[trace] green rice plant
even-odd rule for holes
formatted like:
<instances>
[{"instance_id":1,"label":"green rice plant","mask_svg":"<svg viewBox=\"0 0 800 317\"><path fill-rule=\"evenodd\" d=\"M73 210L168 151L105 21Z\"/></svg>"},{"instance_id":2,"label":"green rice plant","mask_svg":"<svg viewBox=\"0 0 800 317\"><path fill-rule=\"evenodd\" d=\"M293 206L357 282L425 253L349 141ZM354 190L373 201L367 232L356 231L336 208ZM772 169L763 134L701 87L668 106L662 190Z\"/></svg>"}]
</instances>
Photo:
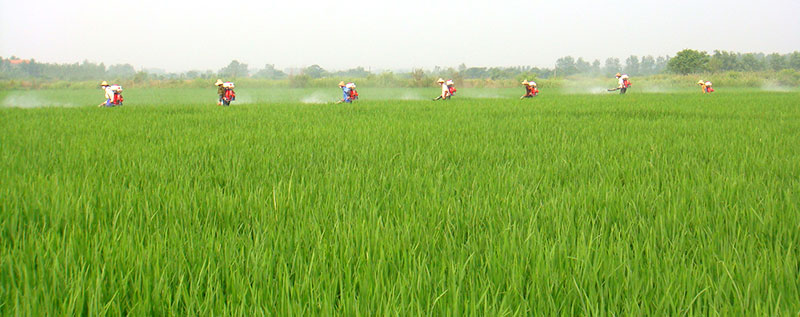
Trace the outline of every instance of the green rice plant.
<instances>
[{"instance_id":1,"label":"green rice plant","mask_svg":"<svg viewBox=\"0 0 800 317\"><path fill-rule=\"evenodd\" d=\"M230 107L216 107L215 90L126 90L126 106L100 109L99 90L34 91L37 98L62 107L0 108L0 298L0 315L134 314L147 315L796 315L800 309L800 118L799 93L732 92L722 89L710 96L693 93L565 94L545 92L533 100L517 100L521 90L464 90L447 103L416 99L436 97L437 88L416 90L362 90L362 100L352 105L301 103L301 99L317 90L237 90L240 99ZM337 100L336 88L320 92L322 100ZM0 99L23 98L12 91L1 91Z\"/></svg>"}]
</instances>

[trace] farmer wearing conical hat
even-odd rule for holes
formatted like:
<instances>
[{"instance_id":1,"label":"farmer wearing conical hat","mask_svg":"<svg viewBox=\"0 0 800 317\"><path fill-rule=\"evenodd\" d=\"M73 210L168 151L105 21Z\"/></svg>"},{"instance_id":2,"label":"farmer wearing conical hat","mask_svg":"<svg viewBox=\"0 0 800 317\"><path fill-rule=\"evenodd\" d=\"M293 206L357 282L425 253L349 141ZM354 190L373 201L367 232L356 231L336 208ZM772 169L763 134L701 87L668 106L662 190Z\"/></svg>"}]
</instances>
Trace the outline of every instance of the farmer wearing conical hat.
<instances>
[{"instance_id":1,"label":"farmer wearing conical hat","mask_svg":"<svg viewBox=\"0 0 800 317\"><path fill-rule=\"evenodd\" d=\"M624 94L626 93L628 88L632 85L627 74L622 74L618 73L614 76L617 78L618 82L618 88L608 89L608 91L620 91L620 94Z\"/></svg>"},{"instance_id":2,"label":"farmer wearing conical hat","mask_svg":"<svg viewBox=\"0 0 800 317\"><path fill-rule=\"evenodd\" d=\"M529 82L525 79L522 83L526 90L526 93L519 99L530 98L538 96L539 91L536 83L532 81Z\"/></svg>"},{"instance_id":3,"label":"farmer wearing conical hat","mask_svg":"<svg viewBox=\"0 0 800 317\"><path fill-rule=\"evenodd\" d=\"M701 79L702 80L699 80L697 84L700 86L704 94L710 92L709 89L711 86L711 82L707 82ZM708 84L708 85L705 84L709 83Z\"/></svg>"},{"instance_id":4,"label":"farmer wearing conical hat","mask_svg":"<svg viewBox=\"0 0 800 317\"><path fill-rule=\"evenodd\" d=\"M524 95L519 98L521 99L528 98L532 98L531 89L530 83L526 80L525 80L521 82L521 83L525 89L525 93Z\"/></svg>"},{"instance_id":5,"label":"farmer wearing conical hat","mask_svg":"<svg viewBox=\"0 0 800 317\"><path fill-rule=\"evenodd\" d=\"M107 81L102 81L100 85L102 90L104 90L106 101L98 105L98 107L109 106L111 106L114 98L114 92L110 87L110 86Z\"/></svg>"},{"instance_id":6,"label":"farmer wearing conical hat","mask_svg":"<svg viewBox=\"0 0 800 317\"><path fill-rule=\"evenodd\" d=\"M701 80L697 82L699 83L698 84L701 88L704 94L706 93L710 93L714 92L714 89L712 87L712 83L709 81L705 81Z\"/></svg>"},{"instance_id":7,"label":"farmer wearing conical hat","mask_svg":"<svg viewBox=\"0 0 800 317\"><path fill-rule=\"evenodd\" d=\"M447 99L450 95L450 90L446 83L444 79L440 78L436 81L441 87L442 90L441 95L433 99L434 101L438 100Z\"/></svg>"},{"instance_id":8,"label":"farmer wearing conical hat","mask_svg":"<svg viewBox=\"0 0 800 317\"><path fill-rule=\"evenodd\" d=\"M217 105L222 105L223 98L225 93L225 89L223 86L223 81L220 79L218 79L215 84L218 88L218 96L219 96Z\"/></svg>"},{"instance_id":9,"label":"farmer wearing conical hat","mask_svg":"<svg viewBox=\"0 0 800 317\"><path fill-rule=\"evenodd\" d=\"M350 103L352 102L351 93L351 87L343 82L345 81L339 81L341 82L337 85L342 89L343 95L342 99L337 102L338 103Z\"/></svg>"}]
</instances>

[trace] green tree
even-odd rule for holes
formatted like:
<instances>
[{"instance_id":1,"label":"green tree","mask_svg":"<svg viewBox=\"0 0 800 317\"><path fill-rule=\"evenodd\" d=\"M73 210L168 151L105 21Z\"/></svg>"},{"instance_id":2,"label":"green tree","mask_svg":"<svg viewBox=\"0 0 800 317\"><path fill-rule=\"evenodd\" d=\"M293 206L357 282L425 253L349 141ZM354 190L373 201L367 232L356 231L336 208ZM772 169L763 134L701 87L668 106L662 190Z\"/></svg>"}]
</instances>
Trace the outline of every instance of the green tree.
<instances>
[{"instance_id":1,"label":"green tree","mask_svg":"<svg viewBox=\"0 0 800 317\"><path fill-rule=\"evenodd\" d=\"M607 60L606 58L604 69L605 73L609 74L613 74L621 71L622 67L618 58L608 58Z\"/></svg>"},{"instance_id":2,"label":"green tree","mask_svg":"<svg viewBox=\"0 0 800 317\"><path fill-rule=\"evenodd\" d=\"M412 85L414 87L425 87L429 84L426 80L425 74L423 69L419 68L420 69L413 69L411 73Z\"/></svg>"},{"instance_id":3,"label":"green tree","mask_svg":"<svg viewBox=\"0 0 800 317\"><path fill-rule=\"evenodd\" d=\"M787 60L787 67L793 69L797 71L800 71L800 52L796 51L789 54L788 53Z\"/></svg>"},{"instance_id":4,"label":"green tree","mask_svg":"<svg viewBox=\"0 0 800 317\"><path fill-rule=\"evenodd\" d=\"M396 78L394 75L391 71L386 71L376 75L372 75L370 76L373 82L375 82L379 85L385 87L389 87L395 85L397 81L396 82Z\"/></svg>"},{"instance_id":5,"label":"green tree","mask_svg":"<svg viewBox=\"0 0 800 317\"><path fill-rule=\"evenodd\" d=\"M303 69L303 73L314 79L326 77L328 74L328 72L318 65L314 64Z\"/></svg>"},{"instance_id":6,"label":"green tree","mask_svg":"<svg viewBox=\"0 0 800 317\"><path fill-rule=\"evenodd\" d=\"M656 62L654 57L650 55L642 57L641 62L639 66L639 72L643 75L650 75L655 73Z\"/></svg>"},{"instance_id":7,"label":"green tree","mask_svg":"<svg viewBox=\"0 0 800 317\"><path fill-rule=\"evenodd\" d=\"M538 76L535 72L527 71L529 72L525 72L521 73L515 78L517 82L522 82L523 80L532 81L534 82L538 80Z\"/></svg>"},{"instance_id":8,"label":"green tree","mask_svg":"<svg viewBox=\"0 0 800 317\"><path fill-rule=\"evenodd\" d=\"M192 70L184 73L184 76L188 79L192 79L201 78L202 74L198 71L194 70Z\"/></svg>"},{"instance_id":9,"label":"green tree","mask_svg":"<svg viewBox=\"0 0 800 317\"><path fill-rule=\"evenodd\" d=\"M504 79L510 79L514 78L516 74L512 69L505 67L491 67L493 68L489 68L487 72L489 77L493 80Z\"/></svg>"},{"instance_id":10,"label":"green tree","mask_svg":"<svg viewBox=\"0 0 800 317\"><path fill-rule=\"evenodd\" d=\"M671 57L667 56L658 56L656 59L656 65L654 71L654 73L660 73L666 70L667 68L667 64Z\"/></svg>"},{"instance_id":11,"label":"green tree","mask_svg":"<svg viewBox=\"0 0 800 317\"><path fill-rule=\"evenodd\" d=\"M113 65L109 66L106 72L106 75L111 78L117 79L130 78L134 76L136 72L133 66L129 64L121 64L117 65Z\"/></svg>"},{"instance_id":12,"label":"green tree","mask_svg":"<svg viewBox=\"0 0 800 317\"><path fill-rule=\"evenodd\" d=\"M632 55L626 59L626 65L624 69L626 73L630 74L631 75L638 75L640 70L640 65L639 58L636 56Z\"/></svg>"},{"instance_id":13,"label":"green tree","mask_svg":"<svg viewBox=\"0 0 800 317\"><path fill-rule=\"evenodd\" d=\"M229 65L219 70L218 75L221 77L237 78L242 77L248 77L249 72L247 64L241 63L236 60L232 60Z\"/></svg>"},{"instance_id":14,"label":"green tree","mask_svg":"<svg viewBox=\"0 0 800 317\"><path fill-rule=\"evenodd\" d=\"M140 71L136 73L133 78L133 81L138 84L147 81L149 76L147 72L141 71Z\"/></svg>"},{"instance_id":15,"label":"green tree","mask_svg":"<svg viewBox=\"0 0 800 317\"><path fill-rule=\"evenodd\" d=\"M564 57L560 58L556 61L556 70L559 75L564 76L568 76L577 73L577 68L575 64L575 59L569 55Z\"/></svg>"},{"instance_id":16,"label":"green tree","mask_svg":"<svg viewBox=\"0 0 800 317\"><path fill-rule=\"evenodd\" d=\"M786 62L786 58L783 56L777 53L772 53L766 57L767 63L769 68L775 71L779 71L784 69L787 67Z\"/></svg>"},{"instance_id":17,"label":"green tree","mask_svg":"<svg viewBox=\"0 0 800 317\"><path fill-rule=\"evenodd\" d=\"M31 78L40 78L43 74L44 64L37 63L34 59L30 59L29 63L23 63L19 66L25 74L26 72L26 77Z\"/></svg>"},{"instance_id":18,"label":"green tree","mask_svg":"<svg viewBox=\"0 0 800 317\"><path fill-rule=\"evenodd\" d=\"M444 75L448 78L446 79L451 79L458 83L463 82L464 76L463 78L463 74L459 71L451 67L449 67L444 71Z\"/></svg>"},{"instance_id":19,"label":"green tree","mask_svg":"<svg viewBox=\"0 0 800 317\"><path fill-rule=\"evenodd\" d=\"M709 65L709 69L715 72L736 71L740 71L744 68L741 63L740 54L731 52L715 50L713 55L710 60Z\"/></svg>"},{"instance_id":20,"label":"green tree","mask_svg":"<svg viewBox=\"0 0 800 317\"><path fill-rule=\"evenodd\" d=\"M254 77L258 78L271 79L283 79L287 77L287 74L284 72L275 68L274 64L266 64L265 67L254 74Z\"/></svg>"},{"instance_id":21,"label":"green tree","mask_svg":"<svg viewBox=\"0 0 800 317\"><path fill-rule=\"evenodd\" d=\"M576 69L577 73L584 74L590 74L592 71L592 65L588 62L586 61L582 58L578 58L575 64Z\"/></svg>"},{"instance_id":22,"label":"green tree","mask_svg":"<svg viewBox=\"0 0 800 317\"><path fill-rule=\"evenodd\" d=\"M463 73L466 79L467 78L474 79L487 77L488 71L486 67L471 67L466 69Z\"/></svg>"},{"instance_id":23,"label":"green tree","mask_svg":"<svg viewBox=\"0 0 800 317\"><path fill-rule=\"evenodd\" d=\"M743 67L743 71L760 71L764 70L765 66L762 60L756 54L748 53L741 56L741 62Z\"/></svg>"},{"instance_id":24,"label":"green tree","mask_svg":"<svg viewBox=\"0 0 800 317\"><path fill-rule=\"evenodd\" d=\"M303 74L294 75L289 77L290 85L293 88L304 88L309 86L312 78L308 75L303 73Z\"/></svg>"},{"instance_id":25,"label":"green tree","mask_svg":"<svg viewBox=\"0 0 800 317\"><path fill-rule=\"evenodd\" d=\"M601 69L601 62L597 59L595 59L592 63L592 67L591 72L593 75L597 75L601 74L602 70Z\"/></svg>"},{"instance_id":26,"label":"green tree","mask_svg":"<svg viewBox=\"0 0 800 317\"><path fill-rule=\"evenodd\" d=\"M355 68L341 71L338 71L331 74L328 76L337 77L361 78L367 78L370 74L370 72L365 69L364 68L359 66Z\"/></svg>"},{"instance_id":27,"label":"green tree","mask_svg":"<svg viewBox=\"0 0 800 317\"><path fill-rule=\"evenodd\" d=\"M667 64L668 70L673 73L686 75L686 74L703 72L709 70L708 65L711 57L704 51L699 51L690 49L686 49L677 53L676 56L670 59Z\"/></svg>"}]
</instances>

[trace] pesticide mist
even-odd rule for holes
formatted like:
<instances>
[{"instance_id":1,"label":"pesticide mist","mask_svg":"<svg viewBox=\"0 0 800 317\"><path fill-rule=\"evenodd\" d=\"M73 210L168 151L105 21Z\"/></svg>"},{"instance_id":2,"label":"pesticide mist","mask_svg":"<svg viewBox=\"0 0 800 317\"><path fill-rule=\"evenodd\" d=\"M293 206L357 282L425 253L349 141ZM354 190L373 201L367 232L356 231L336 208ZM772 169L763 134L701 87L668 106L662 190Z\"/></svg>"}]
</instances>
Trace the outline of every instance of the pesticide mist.
<instances>
[{"instance_id":1,"label":"pesticide mist","mask_svg":"<svg viewBox=\"0 0 800 317\"><path fill-rule=\"evenodd\" d=\"M53 107L71 107L75 106L74 104L49 100L47 98L40 96L35 92L13 92L3 98L0 103L1 107L14 108L30 108Z\"/></svg>"},{"instance_id":2,"label":"pesticide mist","mask_svg":"<svg viewBox=\"0 0 800 317\"><path fill-rule=\"evenodd\" d=\"M761 89L762 91L775 92L791 92L796 90L793 88L781 85L781 84L775 81L767 81L762 84Z\"/></svg>"},{"instance_id":3,"label":"pesticide mist","mask_svg":"<svg viewBox=\"0 0 800 317\"><path fill-rule=\"evenodd\" d=\"M305 97L301 98L301 102L305 104L323 104L328 102L332 102L335 100L330 100L329 95L322 91L316 91Z\"/></svg>"},{"instance_id":4,"label":"pesticide mist","mask_svg":"<svg viewBox=\"0 0 800 317\"><path fill-rule=\"evenodd\" d=\"M403 100L422 100L426 99L421 94L414 92L407 91L403 93L403 95L398 99Z\"/></svg>"},{"instance_id":5,"label":"pesticide mist","mask_svg":"<svg viewBox=\"0 0 800 317\"><path fill-rule=\"evenodd\" d=\"M578 79L574 80L571 80L565 83L562 92L566 94L599 94L608 93L608 89L616 87L616 82L610 80L586 79Z\"/></svg>"}]
</instances>

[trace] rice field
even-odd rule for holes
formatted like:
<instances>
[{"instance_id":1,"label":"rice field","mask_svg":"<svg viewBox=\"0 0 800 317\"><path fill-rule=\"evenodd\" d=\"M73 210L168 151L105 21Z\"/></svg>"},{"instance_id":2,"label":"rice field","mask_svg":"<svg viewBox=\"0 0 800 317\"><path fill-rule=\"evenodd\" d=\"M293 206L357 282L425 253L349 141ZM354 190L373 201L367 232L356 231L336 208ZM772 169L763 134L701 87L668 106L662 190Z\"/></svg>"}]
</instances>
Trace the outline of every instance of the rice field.
<instances>
[{"instance_id":1,"label":"rice field","mask_svg":"<svg viewBox=\"0 0 800 317\"><path fill-rule=\"evenodd\" d=\"M800 299L800 93L741 91L702 95L697 92L606 94L547 93L532 100L517 100L521 90L460 90L458 98L447 102L432 102L437 90L360 90L362 100L354 105L331 105L340 93L332 91L293 90L288 93L238 89L239 100L227 108L214 106L215 90L127 90L125 107L99 109L99 91L0 91L0 119L0 315L400 315L657 315L799 315Z\"/></svg>"}]
</instances>

